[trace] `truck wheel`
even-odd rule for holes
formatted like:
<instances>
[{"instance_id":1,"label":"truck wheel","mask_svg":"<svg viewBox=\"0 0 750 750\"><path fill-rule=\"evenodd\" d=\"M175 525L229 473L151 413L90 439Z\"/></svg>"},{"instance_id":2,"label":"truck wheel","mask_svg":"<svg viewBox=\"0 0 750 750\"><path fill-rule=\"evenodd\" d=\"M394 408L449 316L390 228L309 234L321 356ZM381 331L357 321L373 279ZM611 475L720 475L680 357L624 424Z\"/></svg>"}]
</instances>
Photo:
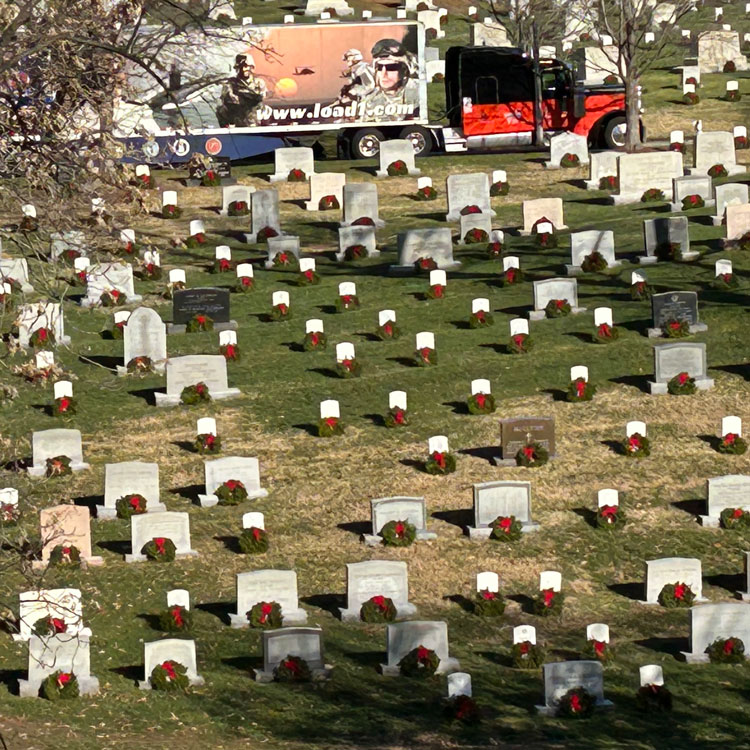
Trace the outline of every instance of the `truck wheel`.
<instances>
[{"instance_id":1,"label":"truck wheel","mask_svg":"<svg viewBox=\"0 0 750 750\"><path fill-rule=\"evenodd\" d=\"M426 156L432 151L432 136L428 130L418 125L404 127L400 132L399 138L409 140L412 144L416 156Z\"/></svg>"},{"instance_id":2,"label":"truck wheel","mask_svg":"<svg viewBox=\"0 0 750 750\"><path fill-rule=\"evenodd\" d=\"M364 128L355 132L351 140L351 148L352 154L355 159L368 159L377 157L380 150L380 143L385 139L381 131L374 128Z\"/></svg>"},{"instance_id":3,"label":"truck wheel","mask_svg":"<svg viewBox=\"0 0 750 750\"><path fill-rule=\"evenodd\" d=\"M626 140L626 118L623 116L616 116L608 121L604 129L603 138L605 147L609 149L620 149L624 148Z\"/></svg>"}]
</instances>

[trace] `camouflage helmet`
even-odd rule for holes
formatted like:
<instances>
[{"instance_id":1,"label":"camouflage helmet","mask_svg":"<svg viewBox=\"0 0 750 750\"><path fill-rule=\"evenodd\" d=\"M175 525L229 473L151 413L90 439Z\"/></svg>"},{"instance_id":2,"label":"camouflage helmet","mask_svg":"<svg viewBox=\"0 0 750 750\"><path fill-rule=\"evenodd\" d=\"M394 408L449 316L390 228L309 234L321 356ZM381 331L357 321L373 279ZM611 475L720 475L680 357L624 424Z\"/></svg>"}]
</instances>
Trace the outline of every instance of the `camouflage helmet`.
<instances>
[{"instance_id":1,"label":"camouflage helmet","mask_svg":"<svg viewBox=\"0 0 750 750\"><path fill-rule=\"evenodd\" d=\"M252 55L248 54L237 54L235 57L235 61L234 68L238 69L245 66L251 67L255 67L255 63Z\"/></svg>"},{"instance_id":2,"label":"camouflage helmet","mask_svg":"<svg viewBox=\"0 0 750 750\"><path fill-rule=\"evenodd\" d=\"M371 51L373 60L390 59L399 62L405 62L408 56L408 52L401 43L396 40L387 38L379 40L373 47Z\"/></svg>"},{"instance_id":3,"label":"camouflage helmet","mask_svg":"<svg viewBox=\"0 0 750 750\"><path fill-rule=\"evenodd\" d=\"M352 60L356 62L362 61L364 59L361 51L355 48L350 48L344 53L342 57L342 61Z\"/></svg>"}]
</instances>

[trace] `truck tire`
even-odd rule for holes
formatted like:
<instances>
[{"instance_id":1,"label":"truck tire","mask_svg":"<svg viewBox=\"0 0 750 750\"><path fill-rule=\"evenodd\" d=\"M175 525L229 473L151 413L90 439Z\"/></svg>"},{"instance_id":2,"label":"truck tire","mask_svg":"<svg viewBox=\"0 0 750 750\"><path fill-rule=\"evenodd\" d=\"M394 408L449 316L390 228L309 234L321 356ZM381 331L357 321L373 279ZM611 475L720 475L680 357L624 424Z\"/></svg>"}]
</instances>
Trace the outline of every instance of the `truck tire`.
<instances>
[{"instance_id":1,"label":"truck tire","mask_svg":"<svg viewBox=\"0 0 750 750\"><path fill-rule=\"evenodd\" d=\"M431 152L433 144L432 136L429 130L419 125L405 126L399 133L399 138L411 141L416 156L426 156Z\"/></svg>"},{"instance_id":2,"label":"truck tire","mask_svg":"<svg viewBox=\"0 0 750 750\"><path fill-rule=\"evenodd\" d=\"M383 134L380 130L373 128L363 128L355 132L351 139L351 148L352 156L356 159L368 159L377 157L380 150L380 144L385 138Z\"/></svg>"},{"instance_id":3,"label":"truck tire","mask_svg":"<svg viewBox=\"0 0 750 750\"><path fill-rule=\"evenodd\" d=\"M603 140L605 148L610 149L619 150L625 147L626 117L618 115L610 119L605 126L603 134Z\"/></svg>"}]
</instances>

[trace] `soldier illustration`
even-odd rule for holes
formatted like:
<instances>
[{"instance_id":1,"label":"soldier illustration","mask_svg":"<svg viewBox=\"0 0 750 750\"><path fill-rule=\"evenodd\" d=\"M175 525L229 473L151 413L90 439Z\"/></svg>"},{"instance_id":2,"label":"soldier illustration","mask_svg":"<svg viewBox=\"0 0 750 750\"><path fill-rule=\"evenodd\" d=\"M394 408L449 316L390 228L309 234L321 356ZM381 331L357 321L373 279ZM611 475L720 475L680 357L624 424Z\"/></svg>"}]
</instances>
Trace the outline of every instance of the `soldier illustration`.
<instances>
[{"instance_id":1,"label":"soldier illustration","mask_svg":"<svg viewBox=\"0 0 750 750\"><path fill-rule=\"evenodd\" d=\"M375 83L372 67L366 63L360 50L352 48L346 51L342 58L348 67L342 73L342 77L348 80L342 88L337 101L342 104L360 100L374 89Z\"/></svg>"},{"instance_id":2,"label":"soldier illustration","mask_svg":"<svg viewBox=\"0 0 750 750\"><path fill-rule=\"evenodd\" d=\"M376 114L371 112L375 106L411 104L416 111L419 101L419 92L418 73L414 56L399 42L393 39L382 39L373 46L372 51L375 85L374 89L361 100L365 103L367 113L376 119L382 119L384 113ZM384 115L397 120L403 115Z\"/></svg>"},{"instance_id":3,"label":"soldier illustration","mask_svg":"<svg viewBox=\"0 0 750 750\"><path fill-rule=\"evenodd\" d=\"M232 125L239 127L258 125L258 117L263 101L269 94L264 80L254 74L255 65L253 57L248 54L238 54L235 58L235 76L229 78L222 88L221 97L221 103L217 109L217 118L220 128Z\"/></svg>"}]
</instances>

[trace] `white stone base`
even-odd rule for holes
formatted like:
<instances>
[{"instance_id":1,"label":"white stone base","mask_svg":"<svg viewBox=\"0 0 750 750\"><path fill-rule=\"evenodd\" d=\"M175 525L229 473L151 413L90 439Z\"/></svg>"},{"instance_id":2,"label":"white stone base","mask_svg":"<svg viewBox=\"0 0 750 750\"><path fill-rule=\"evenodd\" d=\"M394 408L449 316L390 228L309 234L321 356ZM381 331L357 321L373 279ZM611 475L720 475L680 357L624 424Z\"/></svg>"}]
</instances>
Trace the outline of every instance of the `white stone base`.
<instances>
[{"instance_id":1,"label":"white stone base","mask_svg":"<svg viewBox=\"0 0 750 750\"><path fill-rule=\"evenodd\" d=\"M704 323L698 323L689 326L689 332L692 334L699 333L707 331L707 325ZM660 328L653 328L649 327L647 330L647 334L649 338L659 338L663 336L662 329Z\"/></svg>"},{"instance_id":2,"label":"white stone base","mask_svg":"<svg viewBox=\"0 0 750 750\"><path fill-rule=\"evenodd\" d=\"M46 465L43 467L38 467L32 466L27 468L27 473L33 477L41 477L46 475ZM71 471L75 472L90 469L90 464L83 462L71 462L70 467Z\"/></svg>"},{"instance_id":3,"label":"white stone base","mask_svg":"<svg viewBox=\"0 0 750 750\"><path fill-rule=\"evenodd\" d=\"M219 498L213 494L199 494L198 497L201 507L213 507L219 504ZM248 491L247 500L263 498L268 496L268 491L262 488L256 491Z\"/></svg>"},{"instance_id":4,"label":"white stone base","mask_svg":"<svg viewBox=\"0 0 750 750\"><path fill-rule=\"evenodd\" d=\"M750 592L743 592L739 591L737 592L736 593L738 598L745 602L750 602Z\"/></svg>"},{"instance_id":5,"label":"white stone base","mask_svg":"<svg viewBox=\"0 0 750 750\"><path fill-rule=\"evenodd\" d=\"M96 695L99 691L99 680L93 676L83 677L76 675L79 687L79 691L81 695ZM19 696L24 698L33 697L39 697L39 692L42 682L41 680L31 682L27 680L18 680L19 690Z\"/></svg>"},{"instance_id":6,"label":"white stone base","mask_svg":"<svg viewBox=\"0 0 750 750\"><path fill-rule=\"evenodd\" d=\"M492 532L492 527L472 527L467 527L468 535L470 539L489 539ZM540 524L537 522L522 522L522 532L527 533L539 530ZM513 464L515 465L515 460L513 460Z\"/></svg>"},{"instance_id":7,"label":"white stone base","mask_svg":"<svg viewBox=\"0 0 750 750\"><path fill-rule=\"evenodd\" d=\"M155 395L155 405L158 407L165 407L178 405L180 402L180 395L174 396L158 392L153 395ZM241 391L237 388L230 388L225 391L211 391L210 394L212 400L223 400L241 395Z\"/></svg>"},{"instance_id":8,"label":"white stone base","mask_svg":"<svg viewBox=\"0 0 750 750\"><path fill-rule=\"evenodd\" d=\"M362 541L368 546L380 546L384 543L382 537L378 535L366 534L362 534ZM415 541L429 541L437 538L437 533L420 530L416 530L416 537Z\"/></svg>"},{"instance_id":9,"label":"white stone base","mask_svg":"<svg viewBox=\"0 0 750 750\"><path fill-rule=\"evenodd\" d=\"M285 627L295 625L306 625L309 616L305 610L299 608L294 610L284 610L282 614L282 625ZM249 622L245 613L230 613L230 626L235 629L244 628L249 627Z\"/></svg>"},{"instance_id":10,"label":"white stone base","mask_svg":"<svg viewBox=\"0 0 750 750\"><path fill-rule=\"evenodd\" d=\"M143 562L149 559L144 555L139 553L137 554L125 554L124 559L126 563ZM176 553L175 559L184 559L192 557L198 557L198 552L194 550L190 550L187 552Z\"/></svg>"},{"instance_id":11,"label":"white stone base","mask_svg":"<svg viewBox=\"0 0 750 750\"><path fill-rule=\"evenodd\" d=\"M534 310L529 312L529 321L538 321L547 319L546 315L545 310ZM570 315L580 314L586 312L587 308L581 307L572 307Z\"/></svg>"},{"instance_id":12,"label":"white stone base","mask_svg":"<svg viewBox=\"0 0 750 750\"><path fill-rule=\"evenodd\" d=\"M699 515L698 518L699 523L704 527L711 528L718 528L720 525L720 516L711 516Z\"/></svg>"},{"instance_id":13,"label":"white stone base","mask_svg":"<svg viewBox=\"0 0 750 750\"><path fill-rule=\"evenodd\" d=\"M650 395L663 395L668 394L667 383L665 382L653 382L649 381ZM699 390L708 390L714 387L714 380L710 378L706 378L700 379L696 378L695 381L696 388Z\"/></svg>"},{"instance_id":14,"label":"white stone base","mask_svg":"<svg viewBox=\"0 0 750 750\"><path fill-rule=\"evenodd\" d=\"M567 276L577 276L583 273L582 267L573 265L566 264L565 267ZM608 265L606 270L616 268L622 265L622 261L614 261Z\"/></svg>"},{"instance_id":15,"label":"white stone base","mask_svg":"<svg viewBox=\"0 0 750 750\"><path fill-rule=\"evenodd\" d=\"M396 619L398 620L407 618L416 614L417 610L416 606L410 603L405 603L401 602L396 608ZM340 609L339 612L340 619L344 622L360 622L360 609Z\"/></svg>"},{"instance_id":16,"label":"white stone base","mask_svg":"<svg viewBox=\"0 0 750 750\"><path fill-rule=\"evenodd\" d=\"M117 518L116 507L99 506L95 506L96 512L96 518L100 520L112 520ZM162 503L150 503L147 508L147 513L160 512L165 512L167 509L166 505Z\"/></svg>"}]
</instances>

